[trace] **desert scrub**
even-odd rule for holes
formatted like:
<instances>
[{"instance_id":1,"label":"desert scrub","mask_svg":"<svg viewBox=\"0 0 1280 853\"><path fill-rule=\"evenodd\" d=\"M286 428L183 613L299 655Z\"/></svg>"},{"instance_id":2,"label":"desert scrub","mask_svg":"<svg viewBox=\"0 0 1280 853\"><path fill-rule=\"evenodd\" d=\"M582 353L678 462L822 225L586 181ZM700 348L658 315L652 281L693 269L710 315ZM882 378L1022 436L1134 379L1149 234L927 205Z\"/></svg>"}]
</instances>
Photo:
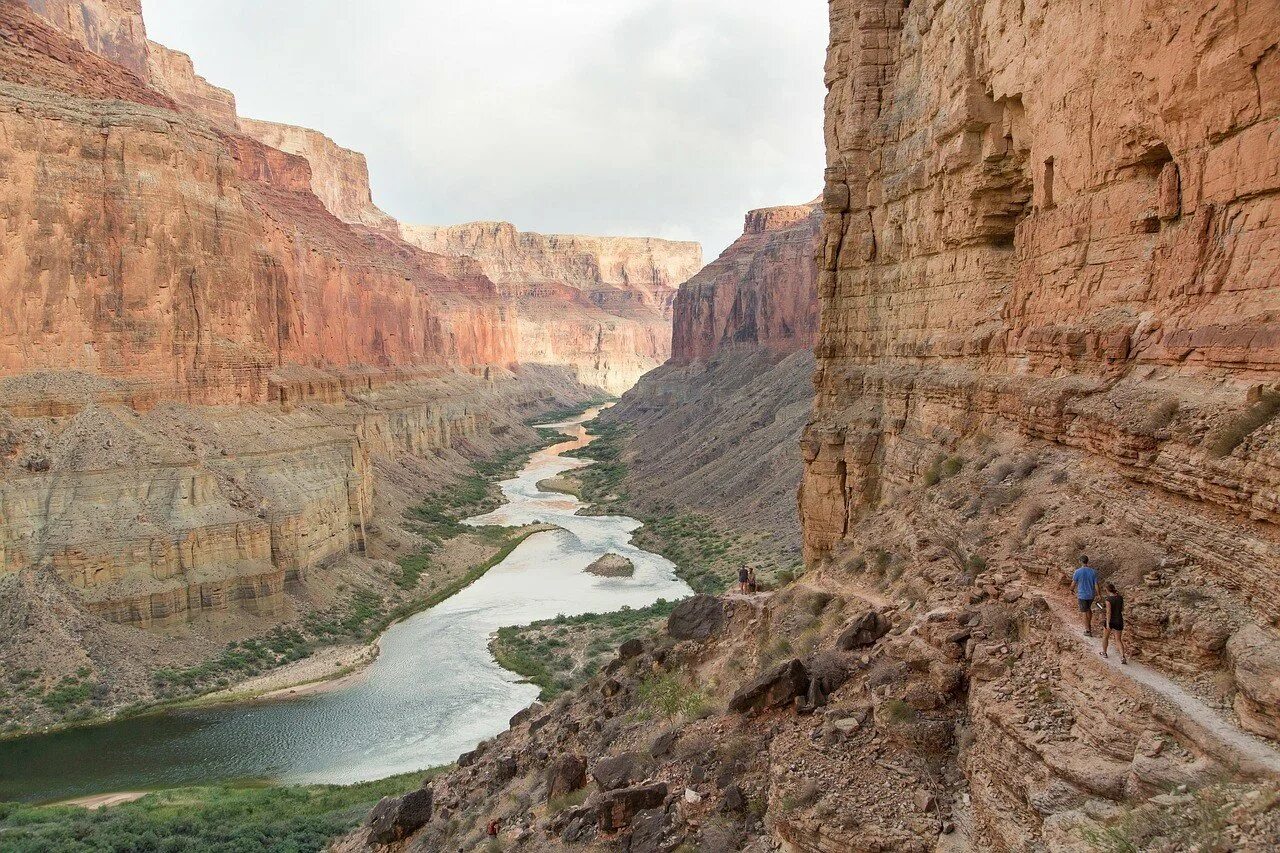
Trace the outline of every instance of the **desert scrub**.
<instances>
[{"instance_id":1,"label":"desert scrub","mask_svg":"<svg viewBox=\"0 0 1280 853\"><path fill-rule=\"evenodd\" d=\"M1273 420L1280 412L1280 392L1269 391L1263 393L1260 399L1244 412L1230 419L1216 430L1209 438L1209 453L1216 458L1223 458L1229 455L1255 431Z\"/></svg>"},{"instance_id":2,"label":"desert scrub","mask_svg":"<svg viewBox=\"0 0 1280 853\"><path fill-rule=\"evenodd\" d=\"M370 808L383 796L401 794L419 786L424 774L414 773L351 786L322 785L274 787L227 784L216 786L174 789L149 795L137 801L97 810L68 806L30 806L13 803L0 803L0 847L7 853L98 853L102 851L173 851L177 853L274 853L278 851L309 853L324 850L332 840L358 825Z\"/></svg>"},{"instance_id":3,"label":"desert scrub","mask_svg":"<svg viewBox=\"0 0 1280 853\"><path fill-rule=\"evenodd\" d=\"M577 790L547 800L547 816L556 815L565 810L582 804L587 798L590 792L586 786Z\"/></svg>"},{"instance_id":4,"label":"desert scrub","mask_svg":"<svg viewBox=\"0 0 1280 853\"><path fill-rule=\"evenodd\" d=\"M598 671L602 662L610 658L623 641L649 635L674 610L675 602L659 601L647 607L636 609L625 607L620 611L557 617L538 621L525 626L500 628L490 643L490 649L499 665L520 675L541 688L541 699L545 701L582 684Z\"/></svg>"},{"instance_id":5,"label":"desert scrub","mask_svg":"<svg viewBox=\"0 0 1280 853\"><path fill-rule=\"evenodd\" d=\"M903 700L894 698L884 701L880 707L885 719L892 723L905 723L914 722L918 717L918 712Z\"/></svg>"},{"instance_id":6,"label":"desert scrub","mask_svg":"<svg viewBox=\"0 0 1280 853\"><path fill-rule=\"evenodd\" d=\"M924 476L924 483L926 487L931 487L946 479L954 476L962 470L964 465L964 459L958 456L947 456L938 455L926 470Z\"/></svg>"},{"instance_id":7,"label":"desert scrub","mask_svg":"<svg viewBox=\"0 0 1280 853\"><path fill-rule=\"evenodd\" d=\"M709 706L707 697L678 674L671 672L652 675L639 685L637 693L641 703L643 716L660 718L669 720L677 717L696 718L706 711Z\"/></svg>"},{"instance_id":8,"label":"desert scrub","mask_svg":"<svg viewBox=\"0 0 1280 853\"><path fill-rule=\"evenodd\" d=\"M1131 853L1159 849L1200 850L1239 850L1227 829L1232 824L1248 825L1251 818L1262 815L1280 805L1280 792L1273 785L1248 801L1243 796L1245 790L1237 786L1219 785L1199 789L1177 797L1177 801L1166 805L1148 803L1129 809L1105 823L1083 826L1078 832L1090 846L1103 853ZM1242 806L1242 800L1251 804Z\"/></svg>"}]
</instances>

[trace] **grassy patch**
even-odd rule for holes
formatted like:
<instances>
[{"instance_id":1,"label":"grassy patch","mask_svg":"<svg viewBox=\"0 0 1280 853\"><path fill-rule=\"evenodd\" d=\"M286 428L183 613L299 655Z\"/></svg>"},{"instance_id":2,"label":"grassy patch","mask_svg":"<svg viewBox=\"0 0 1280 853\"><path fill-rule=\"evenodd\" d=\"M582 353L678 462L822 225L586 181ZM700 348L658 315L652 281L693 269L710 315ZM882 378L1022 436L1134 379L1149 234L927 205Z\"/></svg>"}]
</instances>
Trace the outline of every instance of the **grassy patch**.
<instances>
[{"instance_id":1,"label":"grassy patch","mask_svg":"<svg viewBox=\"0 0 1280 853\"><path fill-rule=\"evenodd\" d=\"M541 688L541 699L545 701L582 684L596 673L601 665L613 656L619 646L627 640L648 635L674 609L675 603L661 600L648 607L638 609L624 608L617 612L562 616L538 621L526 626L500 628L489 646L499 665L520 675Z\"/></svg>"},{"instance_id":2,"label":"grassy patch","mask_svg":"<svg viewBox=\"0 0 1280 853\"><path fill-rule=\"evenodd\" d=\"M668 672L651 676L640 684L637 692L644 715L668 720L681 716L688 718L696 718L709 708L709 700L704 694L677 673Z\"/></svg>"},{"instance_id":3,"label":"grassy patch","mask_svg":"<svg viewBox=\"0 0 1280 853\"><path fill-rule=\"evenodd\" d=\"M358 825L368 811L382 796L402 794L420 785L424 773L413 773L351 786L248 787L234 784L169 790L148 795L137 801L98 810L69 806L32 806L10 803L0 804L0 848L9 853L99 853L103 851L172 851L176 853L260 853L321 851L335 838Z\"/></svg>"}]
</instances>

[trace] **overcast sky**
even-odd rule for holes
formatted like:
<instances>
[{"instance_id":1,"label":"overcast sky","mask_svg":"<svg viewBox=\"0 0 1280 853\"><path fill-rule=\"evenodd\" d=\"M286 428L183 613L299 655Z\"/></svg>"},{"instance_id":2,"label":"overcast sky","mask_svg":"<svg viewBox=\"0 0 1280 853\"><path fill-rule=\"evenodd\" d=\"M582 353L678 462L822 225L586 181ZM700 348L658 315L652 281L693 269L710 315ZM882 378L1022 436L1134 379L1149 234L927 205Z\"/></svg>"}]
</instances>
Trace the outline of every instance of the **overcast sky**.
<instances>
[{"instance_id":1,"label":"overcast sky","mask_svg":"<svg viewBox=\"0 0 1280 853\"><path fill-rule=\"evenodd\" d=\"M805 202L819 194L822 181L822 73L827 27L827 0L260 0L143 0L150 38L192 55L198 73L236 93L241 115L313 127L369 157L375 201L397 218L417 224L446 224L481 219L506 219L529 231L647 235L702 241L708 261L741 232L742 214L751 207Z\"/></svg>"}]
</instances>

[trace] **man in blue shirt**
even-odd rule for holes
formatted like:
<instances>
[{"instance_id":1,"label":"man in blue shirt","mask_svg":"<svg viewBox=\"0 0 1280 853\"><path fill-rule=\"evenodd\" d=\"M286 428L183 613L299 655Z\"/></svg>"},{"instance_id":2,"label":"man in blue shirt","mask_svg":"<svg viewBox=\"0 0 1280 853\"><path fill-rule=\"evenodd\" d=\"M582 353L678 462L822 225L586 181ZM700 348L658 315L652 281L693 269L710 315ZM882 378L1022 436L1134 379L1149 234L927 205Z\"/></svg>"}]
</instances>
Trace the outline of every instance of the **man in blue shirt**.
<instances>
[{"instance_id":1,"label":"man in blue shirt","mask_svg":"<svg viewBox=\"0 0 1280 853\"><path fill-rule=\"evenodd\" d=\"M1073 572L1072 581L1077 595L1079 611L1084 614L1086 632L1086 636L1092 636L1092 609L1097 587L1097 575L1095 571L1090 565L1087 557L1083 555L1080 559L1081 565Z\"/></svg>"}]
</instances>

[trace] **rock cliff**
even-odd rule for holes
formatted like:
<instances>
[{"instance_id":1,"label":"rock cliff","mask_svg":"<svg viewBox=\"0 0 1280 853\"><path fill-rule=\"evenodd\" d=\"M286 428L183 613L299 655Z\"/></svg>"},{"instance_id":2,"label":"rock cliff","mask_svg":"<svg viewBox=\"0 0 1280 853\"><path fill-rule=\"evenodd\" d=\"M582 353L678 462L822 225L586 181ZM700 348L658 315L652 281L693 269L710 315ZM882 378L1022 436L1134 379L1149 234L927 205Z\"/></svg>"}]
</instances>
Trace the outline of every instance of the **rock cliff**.
<instances>
[{"instance_id":1,"label":"rock cliff","mask_svg":"<svg viewBox=\"0 0 1280 853\"><path fill-rule=\"evenodd\" d=\"M428 251L473 259L519 309L519 358L526 363L571 364L584 383L618 395L632 386L643 375L663 362L670 353L671 304L678 285L696 273L701 265L701 249L697 244L646 238L545 235L518 231L512 224L500 222L481 222L449 227L400 226L404 239Z\"/></svg>"},{"instance_id":2,"label":"rock cliff","mask_svg":"<svg viewBox=\"0 0 1280 853\"><path fill-rule=\"evenodd\" d=\"M653 517L666 510L707 513L734 536L763 535L758 558L793 566L799 553L800 527L791 497L800 482L800 462L793 445L804 424L812 396L810 379L815 365L811 349L818 324L816 257L821 213L815 204L769 208L747 213L743 235L698 274L680 286L674 301L673 350L668 362L641 379L601 420L628 429L629 503L638 515Z\"/></svg>"},{"instance_id":3,"label":"rock cliff","mask_svg":"<svg viewBox=\"0 0 1280 853\"><path fill-rule=\"evenodd\" d=\"M198 78L186 57L147 42L136 7L87 2L75 9L2 0L0 9L0 202L0 473L0 655L8 671L38 670L46 688L86 667L112 686L100 707L117 707L149 695L148 666L190 666L234 638L265 632L342 586L387 587L387 562L417 541L399 525L406 503L469 472L468 459L535 439L524 418L589 396L568 374L517 363L515 308L473 260L424 252L385 229L340 220L317 194L350 177L368 191L364 173L314 172L311 161L240 132L232 97ZM160 646L137 628L167 632Z\"/></svg>"},{"instance_id":4,"label":"rock cliff","mask_svg":"<svg viewBox=\"0 0 1280 853\"><path fill-rule=\"evenodd\" d=\"M363 154L340 147L331 139L317 131L271 122L240 118L239 130L267 146L300 156L311 165L311 190L332 214L345 222L393 232L397 225L394 219L379 209L373 202L367 163Z\"/></svg>"},{"instance_id":5,"label":"rock cliff","mask_svg":"<svg viewBox=\"0 0 1280 853\"><path fill-rule=\"evenodd\" d=\"M479 846L486 821L497 818L504 850L956 851L1273 850L1280 835L1280 731L1277 727L1280 440L1275 261L1280 183L1280 18L1273 5L1234 1L1087 5L1059 2L832 0L827 109L828 164L817 268L816 398L799 446L805 573L787 587L762 595L699 596L677 606L663 630L641 643L630 641L580 690L518 717L431 785L437 810L399 850ZM692 286L677 350L692 359L648 376L607 417L634 427L633 448L656 426L679 444L668 475L678 482L700 466L734 480L722 439L757 417L747 398L709 392L700 402L720 419L698 421L689 390L744 354L734 343L762 314L735 310L741 286L710 289L719 260ZM1087 636L1069 577L1082 554L1124 595L1123 641ZM359 851L380 840L365 829L338 847Z\"/></svg>"},{"instance_id":6,"label":"rock cliff","mask_svg":"<svg viewBox=\"0 0 1280 853\"><path fill-rule=\"evenodd\" d=\"M679 289L674 306L672 361L679 364L709 358L725 348L736 345L761 346L783 353L812 348L817 327L816 258L821 213L817 201L810 205L769 208L748 212L743 235L717 259Z\"/></svg>"}]
</instances>

